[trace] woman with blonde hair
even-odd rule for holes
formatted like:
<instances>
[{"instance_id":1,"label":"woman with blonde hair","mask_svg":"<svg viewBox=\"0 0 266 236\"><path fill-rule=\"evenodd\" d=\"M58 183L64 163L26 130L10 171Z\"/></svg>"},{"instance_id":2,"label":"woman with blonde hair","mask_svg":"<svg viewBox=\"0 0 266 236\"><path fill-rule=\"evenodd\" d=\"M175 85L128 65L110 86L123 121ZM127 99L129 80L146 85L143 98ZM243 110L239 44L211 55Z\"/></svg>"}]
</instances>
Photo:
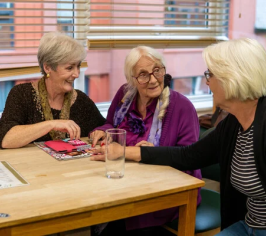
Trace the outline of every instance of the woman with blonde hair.
<instances>
[{"instance_id":1,"label":"woman with blonde hair","mask_svg":"<svg viewBox=\"0 0 266 236\"><path fill-rule=\"evenodd\" d=\"M38 51L38 61L43 77L36 82L17 85L12 88L8 96L3 114L0 120L0 148L16 148L24 146L34 141L44 141L58 139L64 139L68 136L72 139L78 139L82 136L87 136L88 133L96 127L103 124L105 120L93 102L87 95L80 91L73 88L74 81L79 77L80 71L80 65L86 56L86 50L78 41L60 32L51 32L44 35L41 39Z\"/></svg>"},{"instance_id":2,"label":"woman with blonde hair","mask_svg":"<svg viewBox=\"0 0 266 236\"><path fill-rule=\"evenodd\" d=\"M130 51L126 58L124 68L127 84L122 85L116 94L109 109L105 125L98 127L89 134L95 144L101 138L105 136L105 130L109 128L118 127L127 131L126 142L126 146L185 146L193 143L197 141L199 136L199 126L197 114L193 105L186 97L177 92L170 89L171 76L166 74L166 65L163 56L156 50L150 47L144 46L138 46ZM161 225L168 221L172 220L178 216L178 207L170 209L129 218L125 220L127 230L137 229ZM191 171L187 169L186 173L201 179L201 174L200 170ZM112 232L110 228L112 224L108 224L103 234ZM202 201L199 193L198 200L198 204Z\"/></svg>"}]
</instances>

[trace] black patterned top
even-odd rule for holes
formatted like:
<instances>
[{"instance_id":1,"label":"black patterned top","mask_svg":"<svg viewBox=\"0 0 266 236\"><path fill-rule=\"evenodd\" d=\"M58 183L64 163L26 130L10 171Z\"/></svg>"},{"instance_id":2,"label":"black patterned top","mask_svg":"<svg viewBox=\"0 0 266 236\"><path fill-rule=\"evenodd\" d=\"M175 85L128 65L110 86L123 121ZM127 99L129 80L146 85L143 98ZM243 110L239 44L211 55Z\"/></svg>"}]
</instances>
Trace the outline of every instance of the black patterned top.
<instances>
[{"instance_id":1,"label":"black patterned top","mask_svg":"<svg viewBox=\"0 0 266 236\"><path fill-rule=\"evenodd\" d=\"M8 96L2 116L0 120L0 148L2 148L2 141L7 132L13 127L19 125L35 124L44 121L44 118L37 94L38 93L31 82L14 86L11 90ZM92 100L84 93L79 90L75 90L76 95L75 99L72 103L70 110L70 114L69 118L79 125L81 129L81 137L86 137L90 131L91 131L95 128L104 124L105 120L101 114ZM44 136L34 141L37 142L42 141L46 141L51 140L49 133ZM52 108L52 112L54 119L58 119L60 111L53 109Z\"/></svg>"}]
</instances>

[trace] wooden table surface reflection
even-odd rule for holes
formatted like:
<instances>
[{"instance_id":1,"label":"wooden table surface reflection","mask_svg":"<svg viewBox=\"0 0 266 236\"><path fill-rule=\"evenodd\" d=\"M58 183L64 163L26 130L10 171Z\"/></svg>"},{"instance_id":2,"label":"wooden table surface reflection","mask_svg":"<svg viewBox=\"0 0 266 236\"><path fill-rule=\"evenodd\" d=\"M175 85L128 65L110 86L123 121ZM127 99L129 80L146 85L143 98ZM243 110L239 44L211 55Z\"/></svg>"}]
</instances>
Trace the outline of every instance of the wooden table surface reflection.
<instances>
[{"instance_id":1,"label":"wooden table surface reflection","mask_svg":"<svg viewBox=\"0 0 266 236\"><path fill-rule=\"evenodd\" d=\"M91 161L87 158L63 161L58 161L34 145L29 145L21 149L0 150L0 161L7 161L28 181L30 185L4 189L0 189L0 213L6 213L11 216L7 218L0 218L0 235L42 235L65 231L110 221L168 208L180 206L179 235L185 236L194 235L197 192L197 188L203 186L204 182L175 169L165 166L148 165L130 162L126 162L125 175L122 179L109 179L105 177L105 163Z\"/></svg>"}]
</instances>

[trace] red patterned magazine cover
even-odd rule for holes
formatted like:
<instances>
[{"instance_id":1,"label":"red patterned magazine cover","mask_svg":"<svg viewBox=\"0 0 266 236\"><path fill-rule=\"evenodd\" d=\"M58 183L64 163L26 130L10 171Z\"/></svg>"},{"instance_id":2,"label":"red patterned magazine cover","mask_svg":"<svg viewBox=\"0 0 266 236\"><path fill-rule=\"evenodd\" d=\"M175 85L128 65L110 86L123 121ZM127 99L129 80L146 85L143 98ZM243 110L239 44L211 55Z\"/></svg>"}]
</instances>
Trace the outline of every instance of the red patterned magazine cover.
<instances>
[{"instance_id":1,"label":"red patterned magazine cover","mask_svg":"<svg viewBox=\"0 0 266 236\"><path fill-rule=\"evenodd\" d=\"M73 140L65 139L61 141L63 141L67 144L70 144L75 147L74 148L71 152L71 150L69 150L63 153L62 152L58 152L49 147L44 143L46 142L34 142L35 145L53 157L58 160L69 160L79 158L90 157L92 154L92 150L95 149L91 147L91 145L84 142L80 140Z\"/></svg>"}]
</instances>

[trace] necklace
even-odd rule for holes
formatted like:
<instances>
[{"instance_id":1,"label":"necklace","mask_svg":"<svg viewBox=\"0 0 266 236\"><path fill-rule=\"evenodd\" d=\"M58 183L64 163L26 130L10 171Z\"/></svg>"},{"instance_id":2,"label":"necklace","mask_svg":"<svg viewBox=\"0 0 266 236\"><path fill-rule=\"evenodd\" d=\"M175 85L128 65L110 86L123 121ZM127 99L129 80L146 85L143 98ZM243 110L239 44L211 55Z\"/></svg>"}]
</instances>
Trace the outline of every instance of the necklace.
<instances>
[{"instance_id":1,"label":"necklace","mask_svg":"<svg viewBox=\"0 0 266 236\"><path fill-rule=\"evenodd\" d=\"M38 87L41 103L41 104L45 120L53 120L53 117L50 105L48 100L48 96L45 82L45 78L44 77L39 81L38 86ZM71 99L73 94L73 90L70 92L65 94L64 99L63 106L60 113L59 118L59 119L68 120L69 118L70 113ZM52 130L49 133L53 140L62 139L63 139L66 137L66 133L60 131Z\"/></svg>"}]
</instances>

